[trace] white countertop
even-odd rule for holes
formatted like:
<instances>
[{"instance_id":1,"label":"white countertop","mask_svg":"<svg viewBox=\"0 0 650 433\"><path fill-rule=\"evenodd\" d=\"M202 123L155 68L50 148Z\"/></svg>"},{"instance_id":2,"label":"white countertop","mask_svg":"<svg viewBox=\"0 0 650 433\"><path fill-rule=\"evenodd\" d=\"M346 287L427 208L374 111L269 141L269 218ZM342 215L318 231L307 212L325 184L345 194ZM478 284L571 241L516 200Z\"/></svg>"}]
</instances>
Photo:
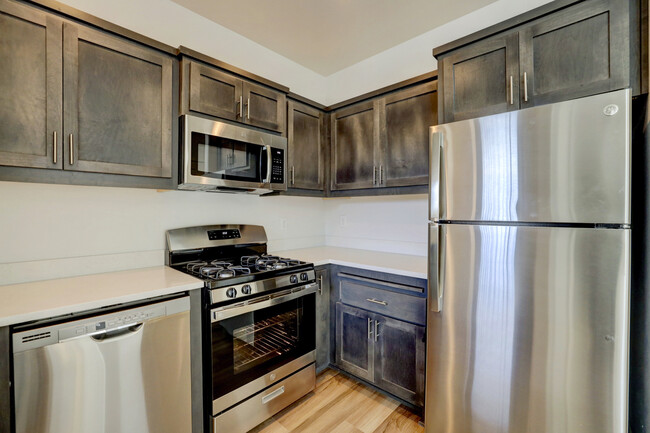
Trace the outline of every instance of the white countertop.
<instances>
[{"instance_id":1,"label":"white countertop","mask_svg":"<svg viewBox=\"0 0 650 433\"><path fill-rule=\"evenodd\" d=\"M310 262L317 266L329 264L335 264L400 275L425 279L427 278L427 257L356 249L333 247L315 247L313 248L299 249L280 251L271 251L272 254Z\"/></svg>"},{"instance_id":2,"label":"white countertop","mask_svg":"<svg viewBox=\"0 0 650 433\"><path fill-rule=\"evenodd\" d=\"M203 281L165 266L147 268L82 276L10 285L0 286L0 326L4 326L66 314L165 295L203 287Z\"/></svg>"}]
</instances>

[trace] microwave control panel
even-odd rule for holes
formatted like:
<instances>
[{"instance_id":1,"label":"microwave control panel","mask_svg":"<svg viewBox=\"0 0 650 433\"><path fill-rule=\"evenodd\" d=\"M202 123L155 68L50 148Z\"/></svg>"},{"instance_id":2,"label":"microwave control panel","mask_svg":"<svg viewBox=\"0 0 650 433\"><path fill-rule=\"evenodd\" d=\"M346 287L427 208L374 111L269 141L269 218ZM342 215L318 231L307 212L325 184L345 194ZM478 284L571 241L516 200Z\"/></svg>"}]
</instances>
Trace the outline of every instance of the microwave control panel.
<instances>
[{"instance_id":1,"label":"microwave control panel","mask_svg":"<svg viewBox=\"0 0 650 433\"><path fill-rule=\"evenodd\" d=\"M284 183L284 177L285 149L273 148L271 150L272 158L271 179L271 183Z\"/></svg>"}]
</instances>

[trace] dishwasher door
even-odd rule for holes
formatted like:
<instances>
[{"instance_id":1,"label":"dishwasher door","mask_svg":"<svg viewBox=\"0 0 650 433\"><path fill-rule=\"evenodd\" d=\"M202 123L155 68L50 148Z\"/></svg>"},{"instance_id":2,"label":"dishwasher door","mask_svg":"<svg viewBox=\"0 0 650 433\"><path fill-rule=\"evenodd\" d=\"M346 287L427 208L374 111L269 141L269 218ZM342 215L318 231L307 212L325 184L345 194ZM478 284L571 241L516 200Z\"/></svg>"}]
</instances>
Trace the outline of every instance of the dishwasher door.
<instances>
[{"instance_id":1,"label":"dishwasher door","mask_svg":"<svg viewBox=\"0 0 650 433\"><path fill-rule=\"evenodd\" d=\"M16 433L168 433L191 432L190 341L189 296L172 300L70 322L18 332L13 335Z\"/></svg>"}]
</instances>

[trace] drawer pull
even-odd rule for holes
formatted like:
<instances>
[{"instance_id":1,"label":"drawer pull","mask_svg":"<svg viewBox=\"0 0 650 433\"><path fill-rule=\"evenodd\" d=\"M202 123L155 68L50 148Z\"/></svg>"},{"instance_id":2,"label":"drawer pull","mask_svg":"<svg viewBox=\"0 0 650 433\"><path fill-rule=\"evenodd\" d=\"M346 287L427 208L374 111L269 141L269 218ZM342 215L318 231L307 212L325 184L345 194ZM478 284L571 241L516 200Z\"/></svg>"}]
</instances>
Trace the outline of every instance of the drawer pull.
<instances>
[{"instance_id":1,"label":"drawer pull","mask_svg":"<svg viewBox=\"0 0 650 433\"><path fill-rule=\"evenodd\" d=\"M367 298L366 301L367 301L378 304L385 306L389 305L388 304L387 302L374 299L375 298Z\"/></svg>"},{"instance_id":2,"label":"drawer pull","mask_svg":"<svg viewBox=\"0 0 650 433\"><path fill-rule=\"evenodd\" d=\"M262 397L262 404L265 404L272 400L276 398L285 392L285 386L282 386L274 391Z\"/></svg>"}]
</instances>

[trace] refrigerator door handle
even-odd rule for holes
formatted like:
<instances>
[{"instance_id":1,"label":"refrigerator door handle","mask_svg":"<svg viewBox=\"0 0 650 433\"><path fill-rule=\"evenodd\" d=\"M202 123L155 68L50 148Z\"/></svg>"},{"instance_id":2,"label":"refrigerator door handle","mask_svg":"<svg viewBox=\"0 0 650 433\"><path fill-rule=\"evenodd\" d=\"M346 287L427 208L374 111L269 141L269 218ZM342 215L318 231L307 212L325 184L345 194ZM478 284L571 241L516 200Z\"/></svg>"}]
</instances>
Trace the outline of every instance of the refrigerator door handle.
<instances>
[{"instance_id":1,"label":"refrigerator door handle","mask_svg":"<svg viewBox=\"0 0 650 433\"><path fill-rule=\"evenodd\" d=\"M435 313L441 313L443 304L443 288L441 275L443 251L443 245L440 225L430 222L429 226L428 279L428 288L429 310Z\"/></svg>"},{"instance_id":2,"label":"refrigerator door handle","mask_svg":"<svg viewBox=\"0 0 650 433\"><path fill-rule=\"evenodd\" d=\"M440 132L435 132L435 127L430 127L430 131L429 174L429 220L436 223L440 217L440 186L441 164L441 155L443 144L443 134Z\"/></svg>"}]
</instances>

